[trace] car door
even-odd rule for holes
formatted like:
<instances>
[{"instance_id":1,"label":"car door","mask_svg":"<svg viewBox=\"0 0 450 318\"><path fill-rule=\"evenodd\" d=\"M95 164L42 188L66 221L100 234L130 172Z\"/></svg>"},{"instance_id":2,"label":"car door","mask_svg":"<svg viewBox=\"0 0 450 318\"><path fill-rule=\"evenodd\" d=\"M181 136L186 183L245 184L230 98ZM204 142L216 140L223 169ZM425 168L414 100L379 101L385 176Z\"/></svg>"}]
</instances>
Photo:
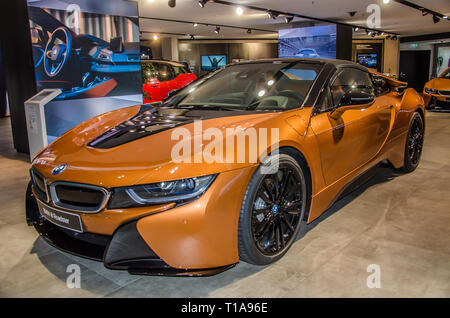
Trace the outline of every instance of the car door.
<instances>
[{"instance_id":1,"label":"car door","mask_svg":"<svg viewBox=\"0 0 450 318\"><path fill-rule=\"evenodd\" d=\"M330 184L365 164L377 154L385 142L391 127L393 110L388 98L380 97L368 104L363 105L359 108L344 111L336 119L331 116L334 110L340 107L349 106L342 102L346 93L355 92L375 94L374 88L370 75L366 72L357 68L343 68L338 72L324 92L322 101L318 106L318 110L311 119L311 128L316 136L321 155L323 173L326 183Z\"/></svg>"},{"instance_id":2,"label":"car door","mask_svg":"<svg viewBox=\"0 0 450 318\"><path fill-rule=\"evenodd\" d=\"M196 79L196 76L188 71L188 70L181 66L172 65L173 70L175 77L176 82L176 86L177 90L182 88Z\"/></svg>"}]
</instances>

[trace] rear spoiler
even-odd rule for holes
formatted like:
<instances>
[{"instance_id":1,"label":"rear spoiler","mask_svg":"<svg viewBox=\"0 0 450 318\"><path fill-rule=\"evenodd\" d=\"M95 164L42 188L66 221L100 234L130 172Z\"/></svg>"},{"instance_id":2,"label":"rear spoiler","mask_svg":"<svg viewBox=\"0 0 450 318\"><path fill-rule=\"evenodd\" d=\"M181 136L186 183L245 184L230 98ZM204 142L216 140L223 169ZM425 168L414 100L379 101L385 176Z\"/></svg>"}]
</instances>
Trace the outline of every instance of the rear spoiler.
<instances>
[{"instance_id":1,"label":"rear spoiler","mask_svg":"<svg viewBox=\"0 0 450 318\"><path fill-rule=\"evenodd\" d=\"M381 77L387 81L389 85L395 88L402 89L403 89L407 88L408 84L407 82L400 81L389 77L381 73L380 73L373 69L369 68L368 69L369 73L370 73L375 76Z\"/></svg>"}]
</instances>

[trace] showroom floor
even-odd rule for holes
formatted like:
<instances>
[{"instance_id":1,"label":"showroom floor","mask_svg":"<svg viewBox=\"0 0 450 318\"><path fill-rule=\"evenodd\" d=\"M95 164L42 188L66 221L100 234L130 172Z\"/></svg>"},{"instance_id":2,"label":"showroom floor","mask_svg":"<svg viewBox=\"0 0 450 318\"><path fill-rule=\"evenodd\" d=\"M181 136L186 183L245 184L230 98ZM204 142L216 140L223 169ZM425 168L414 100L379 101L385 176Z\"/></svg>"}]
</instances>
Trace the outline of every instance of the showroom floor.
<instances>
[{"instance_id":1,"label":"showroom floor","mask_svg":"<svg viewBox=\"0 0 450 318\"><path fill-rule=\"evenodd\" d=\"M428 113L425 146L421 164L415 172L409 175L398 175L389 167L382 167L368 184L337 203L317 221L303 228L301 240L297 241L285 257L272 266L258 267L242 263L227 272L211 277L199 278L149 277L133 276L128 273L108 270L100 263L79 258L59 251L49 246L38 237L34 229L26 226L24 214L24 198L28 177L28 156L15 153L12 147L9 118L0 119L0 218L0 297L359 297L450 297L450 113ZM67 268L71 264L79 264L81 268L81 288L69 289L66 284ZM381 288L368 289L366 281L369 275L366 268L372 264L379 264L381 273Z\"/></svg>"}]
</instances>

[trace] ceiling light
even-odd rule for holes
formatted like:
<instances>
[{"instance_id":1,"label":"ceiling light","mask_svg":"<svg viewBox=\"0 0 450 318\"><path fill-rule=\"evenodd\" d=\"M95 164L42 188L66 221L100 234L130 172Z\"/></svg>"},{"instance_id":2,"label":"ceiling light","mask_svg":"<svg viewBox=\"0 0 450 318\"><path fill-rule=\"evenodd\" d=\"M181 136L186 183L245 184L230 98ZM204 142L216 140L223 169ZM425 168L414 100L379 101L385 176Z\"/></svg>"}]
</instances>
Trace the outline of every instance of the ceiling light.
<instances>
[{"instance_id":1,"label":"ceiling light","mask_svg":"<svg viewBox=\"0 0 450 318\"><path fill-rule=\"evenodd\" d=\"M200 0L198 3L201 8L204 8L206 3L209 1L207 0Z\"/></svg>"},{"instance_id":2,"label":"ceiling light","mask_svg":"<svg viewBox=\"0 0 450 318\"><path fill-rule=\"evenodd\" d=\"M390 0L383 0L384 5L385 4L389 4Z\"/></svg>"},{"instance_id":3,"label":"ceiling light","mask_svg":"<svg viewBox=\"0 0 450 318\"><path fill-rule=\"evenodd\" d=\"M198 25L198 23L193 23L193 27L197 27Z\"/></svg>"},{"instance_id":4,"label":"ceiling light","mask_svg":"<svg viewBox=\"0 0 450 318\"><path fill-rule=\"evenodd\" d=\"M375 37L376 36L376 32L371 32L371 37Z\"/></svg>"},{"instance_id":5,"label":"ceiling light","mask_svg":"<svg viewBox=\"0 0 450 318\"><path fill-rule=\"evenodd\" d=\"M440 18L436 15L433 15L433 21L435 24L439 22L440 22Z\"/></svg>"},{"instance_id":6,"label":"ceiling light","mask_svg":"<svg viewBox=\"0 0 450 318\"><path fill-rule=\"evenodd\" d=\"M242 7L237 7L236 10L236 14L238 15L242 15L244 11Z\"/></svg>"},{"instance_id":7,"label":"ceiling light","mask_svg":"<svg viewBox=\"0 0 450 318\"><path fill-rule=\"evenodd\" d=\"M158 40L158 35L154 34L156 35L153 35L153 40Z\"/></svg>"},{"instance_id":8,"label":"ceiling light","mask_svg":"<svg viewBox=\"0 0 450 318\"><path fill-rule=\"evenodd\" d=\"M446 15L442 17L444 18L442 19L448 19L450 17Z\"/></svg>"},{"instance_id":9,"label":"ceiling light","mask_svg":"<svg viewBox=\"0 0 450 318\"><path fill-rule=\"evenodd\" d=\"M220 30L220 27L218 26L217 25L214 31L216 34L219 34Z\"/></svg>"},{"instance_id":10,"label":"ceiling light","mask_svg":"<svg viewBox=\"0 0 450 318\"><path fill-rule=\"evenodd\" d=\"M354 26L354 30L355 32L359 31L360 28L356 26L355 28Z\"/></svg>"},{"instance_id":11,"label":"ceiling light","mask_svg":"<svg viewBox=\"0 0 450 318\"><path fill-rule=\"evenodd\" d=\"M252 30L251 29L247 29L247 33L250 34L252 33Z\"/></svg>"},{"instance_id":12,"label":"ceiling light","mask_svg":"<svg viewBox=\"0 0 450 318\"><path fill-rule=\"evenodd\" d=\"M285 23L289 23L295 18L292 16L286 16L285 19Z\"/></svg>"}]
</instances>

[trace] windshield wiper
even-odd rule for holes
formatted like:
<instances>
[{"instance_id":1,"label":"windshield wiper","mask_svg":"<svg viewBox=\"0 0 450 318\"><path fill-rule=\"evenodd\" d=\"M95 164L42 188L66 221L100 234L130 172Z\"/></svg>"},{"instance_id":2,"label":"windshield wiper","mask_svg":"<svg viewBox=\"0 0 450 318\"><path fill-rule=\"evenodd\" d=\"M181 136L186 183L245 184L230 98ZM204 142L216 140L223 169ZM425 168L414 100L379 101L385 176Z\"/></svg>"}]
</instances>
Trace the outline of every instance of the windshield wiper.
<instances>
[{"instance_id":1,"label":"windshield wiper","mask_svg":"<svg viewBox=\"0 0 450 318\"><path fill-rule=\"evenodd\" d=\"M226 111L245 111L245 109L240 109L233 107L218 106L204 105L181 105L183 106L177 105L176 108L184 109L203 110L207 110Z\"/></svg>"}]
</instances>

